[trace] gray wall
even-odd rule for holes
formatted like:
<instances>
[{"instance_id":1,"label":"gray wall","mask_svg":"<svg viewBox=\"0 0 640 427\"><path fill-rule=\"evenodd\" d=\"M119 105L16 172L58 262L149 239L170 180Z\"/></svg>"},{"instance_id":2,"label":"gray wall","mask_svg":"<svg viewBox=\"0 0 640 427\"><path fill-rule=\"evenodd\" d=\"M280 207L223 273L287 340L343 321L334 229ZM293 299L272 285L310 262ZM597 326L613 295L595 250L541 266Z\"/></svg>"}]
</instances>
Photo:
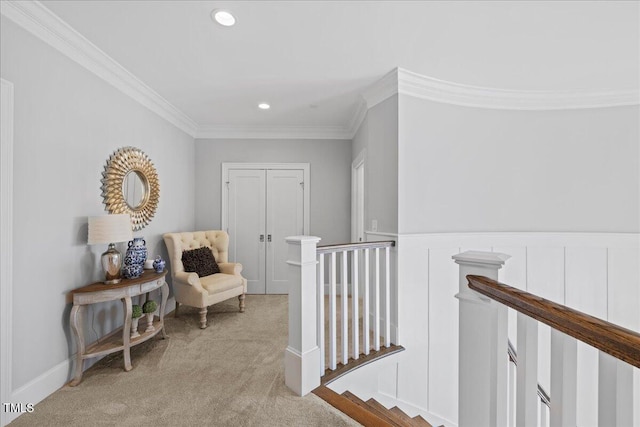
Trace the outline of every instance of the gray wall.
<instances>
[{"instance_id":1,"label":"gray wall","mask_svg":"<svg viewBox=\"0 0 640 427\"><path fill-rule=\"evenodd\" d=\"M188 230L194 227L194 143L193 139L2 16L0 75L14 84L14 189L13 212L14 225L13 318L13 386L15 390L67 360L75 351L68 320L70 305L65 305L65 295L71 290L102 278L99 257L107 245L87 246L87 216L104 214L100 188L101 173L108 157L118 148L129 145L140 148L151 158L158 172L160 184L160 201L156 215L148 227L134 235L145 236L150 254L166 254L160 235L171 230ZM88 338L91 342L121 322L121 303L96 305L84 320Z\"/></svg>"},{"instance_id":2,"label":"gray wall","mask_svg":"<svg viewBox=\"0 0 640 427\"><path fill-rule=\"evenodd\" d=\"M311 192L310 197L310 234L323 238L320 244L342 243L350 241L350 205L351 179L350 175L351 155L351 140L284 140L198 139L196 143L195 153L196 157L196 179L195 184L197 197L195 203L196 228L200 230L209 229L219 229L221 225L221 170L223 162L268 163L310 163Z\"/></svg>"},{"instance_id":3,"label":"gray wall","mask_svg":"<svg viewBox=\"0 0 640 427\"><path fill-rule=\"evenodd\" d=\"M531 231L598 232L640 232L639 107L548 111L511 111L470 108L432 102L400 95L400 232Z\"/></svg>"},{"instance_id":4,"label":"gray wall","mask_svg":"<svg viewBox=\"0 0 640 427\"><path fill-rule=\"evenodd\" d=\"M371 230L373 219L378 221L378 232L393 233L398 233L398 96L395 95L369 109L366 116L354 137L352 154L353 160L365 149L365 231Z\"/></svg>"}]
</instances>

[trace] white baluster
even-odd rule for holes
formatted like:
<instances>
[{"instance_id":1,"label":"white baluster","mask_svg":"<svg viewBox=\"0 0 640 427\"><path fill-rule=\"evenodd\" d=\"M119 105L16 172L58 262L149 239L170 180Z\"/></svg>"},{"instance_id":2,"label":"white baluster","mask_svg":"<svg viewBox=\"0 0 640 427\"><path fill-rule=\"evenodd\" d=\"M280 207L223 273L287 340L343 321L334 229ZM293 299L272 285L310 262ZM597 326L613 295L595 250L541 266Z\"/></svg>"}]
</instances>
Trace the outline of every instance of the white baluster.
<instances>
[{"instance_id":1,"label":"white baluster","mask_svg":"<svg viewBox=\"0 0 640 427\"><path fill-rule=\"evenodd\" d=\"M358 271L359 267L358 256L358 251L357 249L352 252L352 328L353 354L353 359L357 360L359 357L359 288Z\"/></svg>"},{"instance_id":2,"label":"white baluster","mask_svg":"<svg viewBox=\"0 0 640 427\"><path fill-rule=\"evenodd\" d=\"M318 346L320 350L320 375L323 376L325 372L325 314L324 310L325 294L324 271L324 254L320 254L319 258L318 279L317 283L318 301L317 306L318 304Z\"/></svg>"},{"instance_id":3,"label":"white baluster","mask_svg":"<svg viewBox=\"0 0 640 427\"><path fill-rule=\"evenodd\" d=\"M344 366L348 363L348 289L347 276L348 278L347 269L347 251L342 251L342 256L341 301L341 323L342 329L341 333L342 355L342 362Z\"/></svg>"},{"instance_id":4,"label":"white baluster","mask_svg":"<svg viewBox=\"0 0 640 427\"><path fill-rule=\"evenodd\" d=\"M518 358L516 394L516 425L519 427L537 427L538 423L538 409L537 407L539 400L537 393L538 342L538 322L530 317L518 312L517 315L517 328L518 346L517 350Z\"/></svg>"},{"instance_id":5,"label":"white baluster","mask_svg":"<svg viewBox=\"0 0 640 427\"><path fill-rule=\"evenodd\" d=\"M365 356L370 354L370 265L369 261L370 255L370 251L367 247L364 252L364 271L365 277L363 301L363 348Z\"/></svg>"},{"instance_id":6,"label":"white baluster","mask_svg":"<svg viewBox=\"0 0 640 427\"><path fill-rule=\"evenodd\" d=\"M374 323L373 327L374 339L374 350L379 352L380 346L380 255L380 248L375 248L375 276L374 299Z\"/></svg>"},{"instance_id":7,"label":"white baluster","mask_svg":"<svg viewBox=\"0 0 640 427\"><path fill-rule=\"evenodd\" d=\"M576 404L577 394L577 340L557 330L552 328L551 331L551 371L550 375L551 379L550 390L551 401L550 412L550 427L576 426L576 412L577 408Z\"/></svg>"},{"instance_id":8,"label":"white baluster","mask_svg":"<svg viewBox=\"0 0 640 427\"><path fill-rule=\"evenodd\" d=\"M390 324L391 317L390 304L390 248L386 246L385 251L385 288L384 292L385 298L385 330L384 334L385 340L385 347L389 347L391 345Z\"/></svg>"},{"instance_id":9,"label":"white baluster","mask_svg":"<svg viewBox=\"0 0 640 427\"><path fill-rule=\"evenodd\" d=\"M633 389L633 366L617 359L610 355L600 351L599 356L598 387L598 426L626 426L639 425L633 423L634 390Z\"/></svg>"},{"instance_id":10,"label":"white baluster","mask_svg":"<svg viewBox=\"0 0 640 427\"><path fill-rule=\"evenodd\" d=\"M540 400L539 399L540 415L540 421L539 426L542 427L549 427L549 415L548 417L549 408Z\"/></svg>"},{"instance_id":11,"label":"white baluster","mask_svg":"<svg viewBox=\"0 0 640 427\"><path fill-rule=\"evenodd\" d=\"M515 423L516 415L515 413L516 409L515 401L516 393L516 368L515 364L510 362L508 370L508 379L509 377L508 386L508 426L516 426L516 421Z\"/></svg>"},{"instance_id":12,"label":"white baluster","mask_svg":"<svg viewBox=\"0 0 640 427\"><path fill-rule=\"evenodd\" d=\"M336 368L337 349L336 348L337 344L336 329L336 265L336 253L332 251L330 261L330 278L329 301L329 368L334 371Z\"/></svg>"}]
</instances>

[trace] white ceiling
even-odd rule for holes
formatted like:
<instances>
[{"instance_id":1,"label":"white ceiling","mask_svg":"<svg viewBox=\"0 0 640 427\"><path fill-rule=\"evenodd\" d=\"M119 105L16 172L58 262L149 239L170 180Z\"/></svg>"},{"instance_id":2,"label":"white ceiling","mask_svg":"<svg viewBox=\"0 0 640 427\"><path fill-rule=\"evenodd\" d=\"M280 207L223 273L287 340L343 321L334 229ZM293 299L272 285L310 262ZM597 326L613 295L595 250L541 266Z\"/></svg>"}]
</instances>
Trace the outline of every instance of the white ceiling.
<instances>
[{"instance_id":1,"label":"white ceiling","mask_svg":"<svg viewBox=\"0 0 640 427\"><path fill-rule=\"evenodd\" d=\"M153 1L70 1L43 1L44 5L202 127L223 126L250 129L281 127L347 128L356 113L362 91L396 66L441 80L483 87L524 90L638 90L640 77L639 2L619 2L431 1ZM213 23L209 13L216 8L230 9L239 21L235 27L225 29ZM259 111L257 103L266 101L273 105L270 111Z\"/></svg>"}]
</instances>

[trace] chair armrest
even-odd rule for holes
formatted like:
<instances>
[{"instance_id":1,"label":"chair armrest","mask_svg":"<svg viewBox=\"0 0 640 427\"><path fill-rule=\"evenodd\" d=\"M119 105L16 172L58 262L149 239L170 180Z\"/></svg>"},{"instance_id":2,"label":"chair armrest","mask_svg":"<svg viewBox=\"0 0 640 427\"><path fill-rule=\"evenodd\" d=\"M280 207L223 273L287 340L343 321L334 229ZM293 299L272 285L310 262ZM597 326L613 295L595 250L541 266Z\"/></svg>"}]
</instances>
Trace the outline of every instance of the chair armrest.
<instances>
[{"instance_id":1,"label":"chair armrest","mask_svg":"<svg viewBox=\"0 0 640 427\"><path fill-rule=\"evenodd\" d=\"M192 286L202 292L206 292L202 286L197 273L193 272L187 272L181 271L183 272L178 272L174 274L174 279L182 284Z\"/></svg>"},{"instance_id":2,"label":"chair armrest","mask_svg":"<svg viewBox=\"0 0 640 427\"><path fill-rule=\"evenodd\" d=\"M240 272L241 274L243 268L242 264L238 263L220 263L218 264L221 273L233 275L241 275Z\"/></svg>"}]
</instances>

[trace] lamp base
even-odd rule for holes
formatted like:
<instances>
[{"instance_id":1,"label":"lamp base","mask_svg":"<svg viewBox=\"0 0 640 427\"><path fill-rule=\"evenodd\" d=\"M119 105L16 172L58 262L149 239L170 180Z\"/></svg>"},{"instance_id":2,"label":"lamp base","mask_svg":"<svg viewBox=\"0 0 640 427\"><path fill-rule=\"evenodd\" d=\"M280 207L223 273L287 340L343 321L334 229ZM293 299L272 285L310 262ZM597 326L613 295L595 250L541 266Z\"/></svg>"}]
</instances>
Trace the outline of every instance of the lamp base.
<instances>
[{"instance_id":1,"label":"lamp base","mask_svg":"<svg viewBox=\"0 0 640 427\"><path fill-rule=\"evenodd\" d=\"M120 282L121 278L122 256L120 252L116 250L115 245L116 244L110 243L106 252L103 253L101 257L101 262L103 269L105 273L105 284L116 284Z\"/></svg>"}]
</instances>

